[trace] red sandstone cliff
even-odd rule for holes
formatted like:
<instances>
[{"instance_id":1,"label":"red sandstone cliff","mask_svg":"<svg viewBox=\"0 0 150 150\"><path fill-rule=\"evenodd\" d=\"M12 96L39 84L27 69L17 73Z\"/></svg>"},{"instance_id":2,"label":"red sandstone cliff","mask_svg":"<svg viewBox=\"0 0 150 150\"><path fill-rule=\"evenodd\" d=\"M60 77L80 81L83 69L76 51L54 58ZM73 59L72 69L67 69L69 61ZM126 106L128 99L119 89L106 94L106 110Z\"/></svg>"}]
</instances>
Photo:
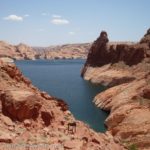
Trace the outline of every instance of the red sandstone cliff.
<instances>
[{"instance_id":1,"label":"red sandstone cliff","mask_svg":"<svg viewBox=\"0 0 150 150\"><path fill-rule=\"evenodd\" d=\"M110 111L110 116L106 119L105 123L117 142L118 141L126 146L131 148L136 147L140 150L150 150L150 28L139 43L131 45L124 44L116 45L112 45L108 44L108 37L106 32L102 32L100 36L93 44L88 55L88 57L81 74L85 80L89 80L93 83L102 84L108 87L108 89L101 93L97 95L94 99L94 103L100 108L105 110Z\"/></svg>"},{"instance_id":2,"label":"red sandstone cliff","mask_svg":"<svg viewBox=\"0 0 150 150\"><path fill-rule=\"evenodd\" d=\"M11 58L17 60L26 60L45 59L86 59L90 48L91 47L91 43L70 44L69 44L44 47L31 47L25 44L13 45L10 44L2 41L0 41L0 59L7 59L9 62L8 58ZM114 42L110 42L112 43L110 44L115 46L118 43ZM125 43L130 43L128 42L122 42ZM131 42L130 44L132 44Z\"/></svg>"},{"instance_id":3,"label":"red sandstone cliff","mask_svg":"<svg viewBox=\"0 0 150 150\"><path fill-rule=\"evenodd\" d=\"M28 79L24 77L14 64L10 64L0 61L0 144L0 149L6 150L10 149L17 150L26 150L39 149L50 150L48 149L69 150L98 150L124 150L124 148L115 142L113 138L109 132L103 134L95 132L82 122L76 120L68 109L68 107L63 101L53 97L49 96L47 93L39 91L36 87L34 87ZM72 122L76 122L76 133L67 132L68 124Z\"/></svg>"}]
</instances>

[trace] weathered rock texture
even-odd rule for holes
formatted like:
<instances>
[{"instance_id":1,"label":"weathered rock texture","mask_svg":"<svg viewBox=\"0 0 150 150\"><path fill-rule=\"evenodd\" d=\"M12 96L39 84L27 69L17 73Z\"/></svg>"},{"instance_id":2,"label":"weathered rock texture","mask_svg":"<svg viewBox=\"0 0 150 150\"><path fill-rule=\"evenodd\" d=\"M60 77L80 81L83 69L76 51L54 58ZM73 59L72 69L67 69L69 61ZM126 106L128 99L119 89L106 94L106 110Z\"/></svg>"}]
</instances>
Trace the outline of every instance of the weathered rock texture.
<instances>
[{"instance_id":1,"label":"weathered rock texture","mask_svg":"<svg viewBox=\"0 0 150 150\"><path fill-rule=\"evenodd\" d=\"M69 110L67 104L62 100L52 97L46 93L40 91L32 85L30 81L24 77L14 64L5 63L0 60L0 149L6 150L10 149L17 150L24 150L41 149L47 150L52 149L65 150L69 149L76 150L113 150L124 150L125 148L116 142L114 140L111 134L108 132L104 134L95 132L91 129L85 124L75 119ZM76 132L72 134L67 129L69 124L67 123L76 122ZM144 94L147 96L147 92Z\"/></svg>"},{"instance_id":2,"label":"weathered rock texture","mask_svg":"<svg viewBox=\"0 0 150 150\"><path fill-rule=\"evenodd\" d=\"M130 148L136 147L140 150L150 150L150 31L149 29L143 38L142 38L140 42L132 45L120 44L122 45L108 45L108 37L106 32L102 32L100 36L93 44L91 48L86 62L81 74L85 80L89 80L93 83L100 84L104 85L108 87L105 91L97 95L94 99L94 103L100 108L111 112L109 116L105 122L109 130L117 141L122 143L127 146L131 146Z\"/></svg>"}]
</instances>

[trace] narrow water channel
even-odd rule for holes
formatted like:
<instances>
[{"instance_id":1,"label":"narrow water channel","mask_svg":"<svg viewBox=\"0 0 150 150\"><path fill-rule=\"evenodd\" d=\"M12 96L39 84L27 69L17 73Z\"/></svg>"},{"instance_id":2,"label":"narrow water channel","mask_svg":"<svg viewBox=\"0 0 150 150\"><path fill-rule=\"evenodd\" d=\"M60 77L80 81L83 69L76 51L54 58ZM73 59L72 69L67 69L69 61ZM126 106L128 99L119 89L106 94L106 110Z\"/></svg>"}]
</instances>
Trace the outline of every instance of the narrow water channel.
<instances>
[{"instance_id":1,"label":"narrow water channel","mask_svg":"<svg viewBox=\"0 0 150 150\"><path fill-rule=\"evenodd\" d=\"M106 129L104 125L104 121L108 115L107 113L97 108L96 107L92 102L94 96L98 93L104 90L104 86L99 86L93 85L88 82L83 80L80 76L80 71L84 63L84 60L37 60L35 61L16 61L16 65L20 68L24 75L30 79L35 86L36 86L43 91L45 91L49 93L49 94L53 96L58 97L66 101L69 106L70 110L77 119L83 121L96 131L104 132Z\"/></svg>"}]
</instances>

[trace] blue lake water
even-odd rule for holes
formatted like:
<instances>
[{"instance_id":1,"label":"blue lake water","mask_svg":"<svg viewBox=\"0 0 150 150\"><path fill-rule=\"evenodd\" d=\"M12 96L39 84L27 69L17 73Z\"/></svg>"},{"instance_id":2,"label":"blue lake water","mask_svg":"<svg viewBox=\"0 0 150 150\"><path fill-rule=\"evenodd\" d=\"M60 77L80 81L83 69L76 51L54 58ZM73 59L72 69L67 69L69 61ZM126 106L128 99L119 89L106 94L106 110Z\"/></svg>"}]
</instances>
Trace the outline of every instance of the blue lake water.
<instances>
[{"instance_id":1,"label":"blue lake water","mask_svg":"<svg viewBox=\"0 0 150 150\"><path fill-rule=\"evenodd\" d=\"M29 78L35 86L37 86L40 90L48 92L50 95L61 98L62 99L67 102L68 105L70 110L77 119L83 121L89 125L92 128L97 131L104 132L106 129L104 125L104 121L108 115L107 113L97 108L92 101L95 95L100 92L104 90L104 86L99 86L93 85L88 82L84 80L80 77L80 71L85 61L83 60L37 60L35 61L16 61L16 65L18 66L25 76Z\"/></svg>"}]
</instances>

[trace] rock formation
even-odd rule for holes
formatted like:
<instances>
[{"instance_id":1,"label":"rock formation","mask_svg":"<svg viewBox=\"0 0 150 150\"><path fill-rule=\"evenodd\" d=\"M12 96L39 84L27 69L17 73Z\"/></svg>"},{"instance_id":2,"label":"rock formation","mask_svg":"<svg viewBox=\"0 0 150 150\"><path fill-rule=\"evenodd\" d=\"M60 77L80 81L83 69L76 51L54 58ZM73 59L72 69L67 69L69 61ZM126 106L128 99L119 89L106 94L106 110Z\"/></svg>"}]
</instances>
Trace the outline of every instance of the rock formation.
<instances>
[{"instance_id":1,"label":"rock formation","mask_svg":"<svg viewBox=\"0 0 150 150\"><path fill-rule=\"evenodd\" d=\"M105 85L107 88L105 91L97 95L94 99L94 103L100 108L107 111L110 111L110 116L106 119L105 123L116 141L123 144L130 149L131 148L135 147L140 150L150 150L150 28L141 40L141 41L132 45L123 44L115 45L108 44L108 38L106 32L102 32L100 36L93 44L88 55L88 57L81 74L85 80L91 81L93 83Z\"/></svg>"},{"instance_id":2,"label":"rock formation","mask_svg":"<svg viewBox=\"0 0 150 150\"><path fill-rule=\"evenodd\" d=\"M67 104L62 100L52 97L46 93L40 91L35 87L31 83L28 79L24 77L14 64L5 63L0 60L0 144L0 149L6 150L10 149L17 150L21 149L22 150L42 149L47 150L52 149L65 150L69 149L76 150L111 150L124 150L125 148L116 142L114 140L112 136L109 132L104 133L96 133L85 124L83 122L76 120L68 109ZM76 132L72 134L67 131L68 123L76 122ZM149 94L145 90L146 97Z\"/></svg>"},{"instance_id":3,"label":"rock formation","mask_svg":"<svg viewBox=\"0 0 150 150\"><path fill-rule=\"evenodd\" d=\"M84 43L82 44L69 44L57 46L52 46L43 48L35 47L34 49L37 53L37 57L41 59L86 59L87 57L88 52L91 45L90 43Z\"/></svg>"},{"instance_id":4,"label":"rock formation","mask_svg":"<svg viewBox=\"0 0 150 150\"><path fill-rule=\"evenodd\" d=\"M86 59L91 43L79 44L68 44L59 46L43 47L31 47L21 43L21 44L15 46L2 41L0 41L0 59L6 60L7 61L11 59L18 60L27 60L44 59Z\"/></svg>"},{"instance_id":5,"label":"rock formation","mask_svg":"<svg viewBox=\"0 0 150 150\"><path fill-rule=\"evenodd\" d=\"M93 66L102 65L105 63L108 63L106 62L110 60L108 59L103 59L107 57L108 57L107 44L109 40L108 41L107 33L104 31L102 31L99 37L93 44L89 52L87 60L88 63ZM100 58L102 59L99 59Z\"/></svg>"},{"instance_id":6,"label":"rock formation","mask_svg":"<svg viewBox=\"0 0 150 150\"><path fill-rule=\"evenodd\" d=\"M2 110L3 114L4 114L10 117L14 120L17 120L22 121L26 119L36 119L38 117L40 108L41 108L41 98L34 93L29 91L19 90L11 90L6 93L2 94L1 93L2 106Z\"/></svg>"},{"instance_id":7,"label":"rock formation","mask_svg":"<svg viewBox=\"0 0 150 150\"><path fill-rule=\"evenodd\" d=\"M12 62L11 58L12 59L17 60L26 60L45 59L50 59L48 60L55 59L86 59L90 48L91 47L91 43L72 44L59 45L46 47L31 47L21 43L20 44L15 46L2 41L0 41L0 59L9 62L7 61ZM118 42L111 42L111 45L115 46ZM132 44L131 42L120 42L123 44L127 43Z\"/></svg>"},{"instance_id":8,"label":"rock formation","mask_svg":"<svg viewBox=\"0 0 150 150\"><path fill-rule=\"evenodd\" d=\"M32 60L36 59L36 55L37 55L36 51L34 51L34 49L24 44L20 43L20 44L16 46L16 51L20 53L22 55L20 56L24 58L22 59L26 59L27 61L27 59Z\"/></svg>"},{"instance_id":9,"label":"rock formation","mask_svg":"<svg viewBox=\"0 0 150 150\"><path fill-rule=\"evenodd\" d=\"M0 42L0 57L6 57L11 58L16 60L20 60L25 59L34 60L36 55L36 52L30 47L24 44L21 44L14 46L5 42L1 41Z\"/></svg>"}]
</instances>

